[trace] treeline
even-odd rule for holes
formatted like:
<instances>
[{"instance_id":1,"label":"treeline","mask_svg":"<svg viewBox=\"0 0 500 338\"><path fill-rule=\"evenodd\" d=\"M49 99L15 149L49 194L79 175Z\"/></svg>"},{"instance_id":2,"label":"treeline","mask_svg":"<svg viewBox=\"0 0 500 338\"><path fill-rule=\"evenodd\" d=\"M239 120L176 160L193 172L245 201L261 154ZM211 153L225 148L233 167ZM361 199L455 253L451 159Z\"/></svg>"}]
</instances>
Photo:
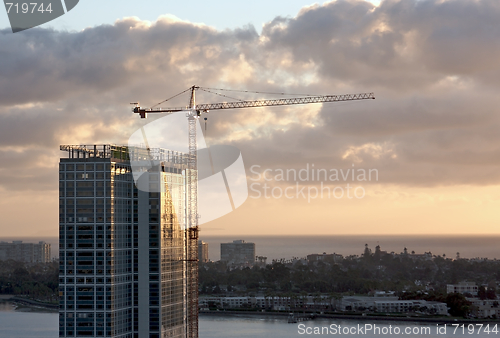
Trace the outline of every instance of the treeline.
<instances>
[{"instance_id":1,"label":"treeline","mask_svg":"<svg viewBox=\"0 0 500 338\"><path fill-rule=\"evenodd\" d=\"M0 261L0 294L24 295L34 299L39 299L45 301L56 302L58 299L58 284L59 262L43 263L26 263L10 260L6 261Z\"/></svg>"},{"instance_id":2,"label":"treeline","mask_svg":"<svg viewBox=\"0 0 500 338\"><path fill-rule=\"evenodd\" d=\"M381 271L373 271L367 267L354 265L348 267L320 262L305 265L298 263L292 266L277 262L262 268L258 267L229 270L222 262L202 264L199 274L201 289L201 293L221 293L221 286L226 287L228 291L256 292L261 291L270 292L345 293L366 294L373 290L403 290L405 286L412 283L409 279L399 276L395 278L383 277Z\"/></svg>"},{"instance_id":3,"label":"treeline","mask_svg":"<svg viewBox=\"0 0 500 338\"><path fill-rule=\"evenodd\" d=\"M496 280L500 280L500 261L471 261L463 259L454 260L439 256L430 256L425 258L409 255L392 255L381 252L378 247L374 254L367 246L364 253L359 256L349 256L336 263L322 261L310 262L304 265L299 261L292 263L275 262L264 267L257 267L238 269L230 269L222 262L212 262L200 265L200 276L201 293L209 294L222 292L227 286L227 291L256 292L290 292L360 294L367 294L371 291L380 290L401 292L429 289L445 293L447 284L453 284L463 281L476 282L477 285L488 285L490 294L479 294L485 298L492 297L491 291L496 289Z\"/></svg>"}]
</instances>

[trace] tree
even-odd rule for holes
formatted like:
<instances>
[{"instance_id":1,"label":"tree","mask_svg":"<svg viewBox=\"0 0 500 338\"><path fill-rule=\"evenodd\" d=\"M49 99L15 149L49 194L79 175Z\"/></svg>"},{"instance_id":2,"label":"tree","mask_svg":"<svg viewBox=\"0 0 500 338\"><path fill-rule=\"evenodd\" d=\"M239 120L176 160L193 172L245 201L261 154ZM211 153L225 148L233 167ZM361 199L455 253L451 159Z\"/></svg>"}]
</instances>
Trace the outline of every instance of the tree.
<instances>
[{"instance_id":1,"label":"tree","mask_svg":"<svg viewBox=\"0 0 500 338\"><path fill-rule=\"evenodd\" d=\"M471 302L467 301L465 297L461 294L457 293L451 293L447 295L446 300L447 305L450 309L449 311L452 316L461 317L467 317L468 314L470 310Z\"/></svg>"},{"instance_id":2,"label":"tree","mask_svg":"<svg viewBox=\"0 0 500 338\"><path fill-rule=\"evenodd\" d=\"M375 249L374 257L375 261L375 262L379 262L379 261L381 257L381 250L380 245L377 245Z\"/></svg>"},{"instance_id":3,"label":"tree","mask_svg":"<svg viewBox=\"0 0 500 338\"><path fill-rule=\"evenodd\" d=\"M487 299L486 290L487 289L483 286L480 286L478 289L478 299L479 297L482 301L483 300Z\"/></svg>"},{"instance_id":4,"label":"tree","mask_svg":"<svg viewBox=\"0 0 500 338\"><path fill-rule=\"evenodd\" d=\"M369 259L370 261L371 255L371 249L369 249L368 244L365 244L365 250L364 248L363 258L368 261Z\"/></svg>"},{"instance_id":5,"label":"tree","mask_svg":"<svg viewBox=\"0 0 500 338\"><path fill-rule=\"evenodd\" d=\"M488 289L486 291L486 298L489 299L496 299L497 297L496 298L496 293L495 289L488 287Z\"/></svg>"}]
</instances>

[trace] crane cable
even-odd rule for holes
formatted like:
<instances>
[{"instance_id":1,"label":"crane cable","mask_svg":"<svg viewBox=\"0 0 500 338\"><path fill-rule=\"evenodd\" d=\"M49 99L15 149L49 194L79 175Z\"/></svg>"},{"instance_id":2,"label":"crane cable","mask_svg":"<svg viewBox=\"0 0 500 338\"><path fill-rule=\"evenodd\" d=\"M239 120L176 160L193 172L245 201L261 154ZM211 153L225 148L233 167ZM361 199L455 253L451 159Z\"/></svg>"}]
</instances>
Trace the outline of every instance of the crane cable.
<instances>
[{"instance_id":1,"label":"crane cable","mask_svg":"<svg viewBox=\"0 0 500 338\"><path fill-rule=\"evenodd\" d=\"M219 88L199 87L199 89L207 89L225 91L237 92L248 93L267 94L276 95L285 95L304 96L317 96L319 95L311 94L301 94L283 93L270 92L258 91L238 90L225 89Z\"/></svg>"},{"instance_id":2,"label":"crane cable","mask_svg":"<svg viewBox=\"0 0 500 338\"><path fill-rule=\"evenodd\" d=\"M245 101L237 98L232 97L222 94L214 92L211 91L205 88L203 88L199 87L200 90L217 95L231 99L239 101L243 101L241 102Z\"/></svg>"},{"instance_id":3,"label":"crane cable","mask_svg":"<svg viewBox=\"0 0 500 338\"><path fill-rule=\"evenodd\" d=\"M174 98L192 89L190 88L188 88L188 89L169 98L154 105L149 108L151 108L155 107Z\"/></svg>"},{"instance_id":4,"label":"crane cable","mask_svg":"<svg viewBox=\"0 0 500 338\"><path fill-rule=\"evenodd\" d=\"M235 100L241 101L245 101L240 99L231 97L226 95L210 91L209 89L216 90L225 90L225 89L221 89L209 88L198 87L198 89L200 89L206 92L208 92L217 95ZM191 87L175 95L156 104L150 107L151 108L153 108L174 98L180 95L185 93L190 90L191 90ZM227 88L226 91L237 91L235 90L227 90Z\"/></svg>"}]
</instances>

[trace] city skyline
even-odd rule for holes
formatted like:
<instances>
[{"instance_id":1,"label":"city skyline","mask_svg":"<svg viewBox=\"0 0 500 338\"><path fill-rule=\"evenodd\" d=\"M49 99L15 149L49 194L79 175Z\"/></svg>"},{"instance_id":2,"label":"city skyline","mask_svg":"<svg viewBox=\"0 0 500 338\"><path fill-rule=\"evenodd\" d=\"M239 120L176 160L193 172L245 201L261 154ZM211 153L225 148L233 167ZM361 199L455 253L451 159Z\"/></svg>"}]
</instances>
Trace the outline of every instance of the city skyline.
<instances>
[{"instance_id":1,"label":"city skyline","mask_svg":"<svg viewBox=\"0 0 500 338\"><path fill-rule=\"evenodd\" d=\"M56 169L60 155L59 144L126 143L130 135L145 123L131 113L128 103L138 101L145 106L151 106L195 84L209 87L297 94L334 94L375 92L377 99L366 102L215 112L209 113L206 133L207 143L230 145L240 149L247 172L248 184L267 182L263 175L258 181L251 168L260 173L304 169L307 165L326 170L374 169L379 173L377 180L306 181L296 179L289 182L274 179L267 183L278 192L288 189L335 187L363 187L363 198L308 198L297 193L293 198L257 198L250 189L250 198L236 211L203 225L202 235L352 234L499 234L500 172L496 94L499 50L496 41L500 4L489 1L382 1L380 5L353 0L332 2L301 8L289 17L267 18L262 28L231 23L228 29L198 24L191 18L172 18L166 9L149 21L129 17L79 30L36 28L12 35L10 29L1 30L0 99L3 109L0 115L0 233L4 236L56 236L58 195ZM197 102L218 102L230 99L205 94L198 97ZM232 93L226 95L243 99L277 97ZM187 105L188 97L181 97L171 105ZM83 3L67 15L77 15ZM31 203L29 213L25 209L26 199Z\"/></svg>"}]
</instances>

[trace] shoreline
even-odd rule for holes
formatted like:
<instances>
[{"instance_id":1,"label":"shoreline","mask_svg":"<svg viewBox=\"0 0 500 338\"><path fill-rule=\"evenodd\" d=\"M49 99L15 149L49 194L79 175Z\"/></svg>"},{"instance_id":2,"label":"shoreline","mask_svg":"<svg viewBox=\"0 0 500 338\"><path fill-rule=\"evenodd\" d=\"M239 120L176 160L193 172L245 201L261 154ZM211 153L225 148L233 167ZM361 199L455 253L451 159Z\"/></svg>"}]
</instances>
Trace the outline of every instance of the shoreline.
<instances>
[{"instance_id":1,"label":"shoreline","mask_svg":"<svg viewBox=\"0 0 500 338\"><path fill-rule=\"evenodd\" d=\"M34 300L28 299L14 295L0 295L0 302L6 302L11 303L16 305L15 311L24 312L29 312L33 309L41 310L39 311L43 312L59 312L59 305L55 304L46 303Z\"/></svg>"},{"instance_id":2,"label":"shoreline","mask_svg":"<svg viewBox=\"0 0 500 338\"><path fill-rule=\"evenodd\" d=\"M486 319L468 319L460 318L438 317L401 317L397 316L355 315L333 314L315 314L313 319L342 319L349 320L372 321L390 321L413 322L444 324L453 324L494 323L500 323L500 320ZM265 311L267 312L247 311L208 311L199 311L199 315L216 316L247 316L264 318L268 317L287 318L290 313L282 312L273 312ZM296 315L301 315L300 313L296 313ZM312 313L305 315L313 315Z\"/></svg>"}]
</instances>

